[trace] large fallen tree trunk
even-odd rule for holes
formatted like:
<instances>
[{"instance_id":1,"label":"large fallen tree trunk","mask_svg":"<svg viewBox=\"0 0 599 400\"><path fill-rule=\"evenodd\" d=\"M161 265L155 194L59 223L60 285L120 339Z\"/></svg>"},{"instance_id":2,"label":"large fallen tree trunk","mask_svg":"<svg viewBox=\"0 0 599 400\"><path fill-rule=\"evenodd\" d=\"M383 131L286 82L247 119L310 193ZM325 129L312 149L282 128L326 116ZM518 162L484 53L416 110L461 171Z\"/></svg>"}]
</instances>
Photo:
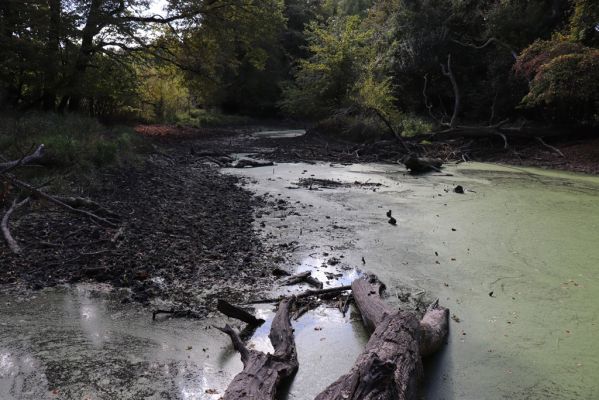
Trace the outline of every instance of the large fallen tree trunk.
<instances>
[{"instance_id":1,"label":"large fallen tree trunk","mask_svg":"<svg viewBox=\"0 0 599 400\"><path fill-rule=\"evenodd\" d=\"M448 332L448 310L440 307L434 302L420 322L415 312L398 311L382 300L381 293L385 286L372 275L357 280L352 283L352 292L355 302L361 313L365 324L374 331L364 350L358 358L349 373L341 377L317 396L315 400L387 400L410 400L419 398L420 383L423 373L421 357L437 350L442 344Z\"/></svg>"},{"instance_id":2,"label":"large fallen tree trunk","mask_svg":"<svg viewBox=\"0 0 599 400\"><path fill-rule=\"evenodd\" d=\"M258 400L274 400L283 381L295 374L298 368L298 363L293 331L290 320L290 310L295 300L293 297L281 301L277 312L273 320L269 336L274 349L274 354L260 352L255 350L248 349L241 339L238 333L229 325L219 329L230 336L234 347L240 354L244 367L243 371L236 376L228 387L222 399L227 400L247 399Z\"/></svg>"}]
</instances>

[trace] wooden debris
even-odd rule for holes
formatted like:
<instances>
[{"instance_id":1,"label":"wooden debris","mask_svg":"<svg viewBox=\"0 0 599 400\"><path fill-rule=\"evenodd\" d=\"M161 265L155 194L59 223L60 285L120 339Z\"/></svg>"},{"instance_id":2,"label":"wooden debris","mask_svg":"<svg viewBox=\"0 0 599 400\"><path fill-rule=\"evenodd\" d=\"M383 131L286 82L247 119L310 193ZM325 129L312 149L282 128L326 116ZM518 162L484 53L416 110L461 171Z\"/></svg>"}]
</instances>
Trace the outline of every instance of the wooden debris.
<instances>
[{"instance_id":1,"label":"wooden debris","mask_svg":"<svg viewBox=\"0 0 599 400\"><path fill-rule=\"evenodd\" d=\"M440 307L435 303L420 322L414 312L398 311L383 301L381 293L385 286L372 275L355 280L352 284L352 294L366 326L374 331L364 350L358 358L349 373L342 376L317 396L315 400L362 400L389 399L414 400L419 398L419 388L423 373L421 357L438 349L443 343L448 331L448 310Z\"/></svg>"},{"instance_id":2,"label":"wooden debris","mask_svg":"<svg viewBox=\"0 0 599 400\"><path fill-rule=\"evenodd\" d=\"M230 336L234 348L240 353L244 368L233 380L228 387L222 399L227 400L247 399L258 400L272 400L279 398L278 393L283 382L295 374L299 366L293 333L293 329L290 320L290 311L295 299L289 298L281 301L279 308L273 320L269 336L274 350L274 354L260 352L247 348L236 331L229 325L218 329Z\"/></svg>"},{"instance_id":3,"label":"wooden debris","mask_svg":"<svg viewBox=\"0 0 599 400\"><path fill-rule=\"evenodd\" d=\"M253 326L258 326L265 322L263 319L259 319L254 316L242 308L231 304L224 300L218 298L217 307L218 311L231 318L235 318Z\"/></svg>"}]
</instances>

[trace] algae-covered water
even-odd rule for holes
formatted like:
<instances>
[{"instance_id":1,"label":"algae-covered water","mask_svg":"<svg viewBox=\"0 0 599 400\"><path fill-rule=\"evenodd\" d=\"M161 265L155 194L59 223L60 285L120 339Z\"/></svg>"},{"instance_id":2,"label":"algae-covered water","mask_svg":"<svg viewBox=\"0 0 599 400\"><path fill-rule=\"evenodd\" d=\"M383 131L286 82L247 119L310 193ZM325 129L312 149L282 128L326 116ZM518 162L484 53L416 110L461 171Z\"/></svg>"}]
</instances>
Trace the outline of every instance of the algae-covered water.
<instances>
[{"instance_id":1,"label":"algae-covered water","mask_svg":"<svg viewBox=\"0 0 599 400\"><path fill-rule=\"evenodd\" d=\"M289 221L280 241L295 239L305 245L297 251L303 255L318 249L344 256L344 263L375 273L388 284L392 296L402 290L439 299L452 313L450 339L443 352L427 362L426 398L434 399L599 399L599 217L599 178L559 172L471 163L446 168L445 173L419 177L408 176L401 167L375 165L283 164L274 171L242 171L254 180L255 191L289 194L311 205L305 214ZM326 178L348 183L365 182L371 185L317 190L285 189L300 177ZM302 388L294 393L295 398L307 399L319 389ZM391 209L399 224L395 227L388 224L384 213ZM452 189L459 184L466 188L466 194L455 194ZM341 250L332 252L325 246L335 242ZM300 256L298 269L305 269ZM323 221L323 214L331 218Z\"/></svg>"},{"instance_id":2,"label":"algae-covered water","mask_svg":"<svg viewBox=\"0 0 599 400\"><path fill-rule=\"evenodd\" d=\"M599 178L563 173L480 164L463 164L445 169L444 173L412 178L399 166L369 164L344 166L325 163L310 165L297 163L229 172L249 177L249 189L297 204L293 212L282 211L260 217L266 241L295 244L288 268L300 270L312 269L322 281L336 273L325 285L342 284L356 276L358 269L374 272L387 283L390 302L399 305L402 294L428 299L439 297L440 303L452 310L451 331L447 346L426 364L426 399L597 399L599 393ZM152 321L147 309L118 303L118 295L105 293L110 288L94 285L82 285L15 296L6 292L0 296L0 399L218 399L242 365L225 336L210 326L225 323L217 314L205 321L171 320ZM300 367L286 398L308 400L348 369L368 338L355 311L344 317L336 309L320 307L294 322ZM303 177L337 180L345 185L312 190L294 185ZM268 322L254 336L249 345L268 351ZM273 308L264 304L255 312L269 319ZM398 226L388 225L385 212L392 210ZM451 191L459 183L467 192L462 195Z\"/></svg>"}]
</instances>

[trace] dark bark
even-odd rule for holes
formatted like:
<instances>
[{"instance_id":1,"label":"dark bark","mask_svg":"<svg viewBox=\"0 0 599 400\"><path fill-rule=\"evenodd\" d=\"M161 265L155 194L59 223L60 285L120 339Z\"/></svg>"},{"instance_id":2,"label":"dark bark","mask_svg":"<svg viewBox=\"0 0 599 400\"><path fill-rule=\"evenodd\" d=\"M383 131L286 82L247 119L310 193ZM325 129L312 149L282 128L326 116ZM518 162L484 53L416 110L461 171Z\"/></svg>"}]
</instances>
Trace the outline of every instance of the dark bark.
<instances>
[{"instance_id":1,"label":"dark bark","mask_svg":"<svg viewBox=\"0 0 599 400\"><path fill-rule=\"evenodd\" d=\"M231 304L224 300L218 298L217 307L218 311L231 318L234 318L247 323L248 324L254 326L260 325L265 322L263 319L259 319L254 316L240 307Z\"/></svg>"},{"instance_id":2,"label":"dark bark","mask_svg":"<svg viewBox=\"0 0 599 400\"><path fill-rule=\"evenodd\" d=\"M106 21L102 22L102 12L101 7L104 0L92 0L90 6L87 16L85 25L82 31L81 43L75 64L67 85L68 94L61 100L60 111L64 110L68 102L68 109L71 111L79 111L82 98L80 88L88 66L94 53L94 48L93 41L95 37L105 25Z\"/></svg>"},{"instance_id":3,"label":"dark bark","mask_svg":"<svg viewBox=\"0 0 599 400\"><path fill-rule=\"evenodd\" d=\"M247 348L237 333L228 325L219 329L230 336L234 347L240 354L244 367L243 371L236 376L227 389L222 399L227 400L247 399L258 400L273 400L277 398L277 394L283 382L294 375L298 368L298 363L293 331L290 320L290 309L294 302L294 298L282 300L272 323L269 337L274 349L274 354L268 354Z\"/></svg>"},{"instance_id":4,"label":"dark bark","mask_svg":"<svg viewBox=\"0 0 599 400\"><path fill-rule=\"evenodd\" d=\"M56 104L56 97L59 53L60 47L60 35L61 13L62 5L60 0L48 0L50 15L50 21L48 33L48 39L46 47L46 67L43 92L42 97L42 106L45 111L54 111Z\"/></svg>"},{"instance_id":5,"label":"dark bark","mask_svg":"<svg viewBox=\"0 0 599 400\"><path fill-rule=\"evenodd\" d=\"M441 346L448 331L448 310L433 305L420 322L415 313L395 310L381 299L381 295L384 285L373 275L356 280L352 284L352 293L356 304L360 311L365 324L374 331L364 350L358 358L349 373L341 377L317 396L315 400L384 400L408 400L417 399L423 372L421 358L422 354L429 354Z\"/></svg>"}]
</instances>

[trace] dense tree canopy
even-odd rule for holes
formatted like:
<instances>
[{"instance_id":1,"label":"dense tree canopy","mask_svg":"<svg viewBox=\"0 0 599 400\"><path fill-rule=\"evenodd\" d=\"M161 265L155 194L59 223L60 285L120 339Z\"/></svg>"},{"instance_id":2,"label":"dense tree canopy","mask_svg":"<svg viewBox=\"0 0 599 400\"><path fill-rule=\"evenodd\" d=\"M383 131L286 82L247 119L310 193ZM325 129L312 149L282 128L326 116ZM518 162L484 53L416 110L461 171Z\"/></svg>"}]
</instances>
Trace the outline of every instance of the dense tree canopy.
<instances>
[{"instance_id":1,"label":"dense tree canopy","mask_svg":"<svg viewBox=\"0 0 599 400\"><path fill-rule=\"evenodd\" d=\"M149 0L6 0L0 3L0 107L22 110L36 109L85 112L100 116L124 116L168 121L197 107L261 116L286 114L314 120L350 112L366 117L375 113L401 130L407 120L419 116L423 129L430 129L430 123L442 125L453 121L493 123L505 118L532 118L547 122L598 123L597 53L599 45L599 6L595 0L184 0L169 0L166 15L148 15Z\"/></svg>"}]
</instances>

